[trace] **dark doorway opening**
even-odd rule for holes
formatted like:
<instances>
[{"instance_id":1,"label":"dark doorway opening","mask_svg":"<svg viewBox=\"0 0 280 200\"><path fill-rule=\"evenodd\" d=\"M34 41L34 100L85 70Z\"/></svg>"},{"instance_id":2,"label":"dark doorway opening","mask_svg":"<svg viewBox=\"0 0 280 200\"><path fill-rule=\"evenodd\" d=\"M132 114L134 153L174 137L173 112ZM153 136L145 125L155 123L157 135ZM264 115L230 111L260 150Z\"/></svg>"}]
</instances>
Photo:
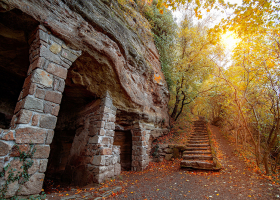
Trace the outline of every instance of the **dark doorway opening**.
<instances>
[{"instance_id":1,"label":"dark doorway opening","mask_svg":"<svg viewBox=\"0 0 280 200\"><path fill-rule=\"evenodd\" d=\"M28 15L17 9L12 10L7 12L0 12L0 128L4 129L8 129L10 126L10 122L12 118L14 110L26 76L30 64L29 61L29 46L27 41L29 36L32 32L39 24L35 19Z\"/></svg>"},{"instance_id":2,"label":"dark doorway opening","mask_svg":"<svg viewBox=\"0 0 280 200\"><path fill-rule=\"evenodd\" d=\"M116 130L118 131L115 131L114 141L113 145L117 145L120 146L120 154L121 170L124 171L129 171L131 170L132 156L132 135L130 130L124 131Z\"/></svg>"}]
</instances>

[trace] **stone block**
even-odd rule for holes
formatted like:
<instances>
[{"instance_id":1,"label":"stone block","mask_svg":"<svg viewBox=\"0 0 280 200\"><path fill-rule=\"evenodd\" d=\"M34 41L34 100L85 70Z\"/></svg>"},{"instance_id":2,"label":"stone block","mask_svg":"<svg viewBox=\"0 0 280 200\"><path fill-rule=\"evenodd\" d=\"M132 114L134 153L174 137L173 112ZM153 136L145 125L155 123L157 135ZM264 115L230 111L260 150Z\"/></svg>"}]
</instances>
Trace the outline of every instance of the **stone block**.
<instances>
[{"instance_id":1,"label":"stone block","mask_svg":"<svg viewBox=\"0 0 280 200\"><path fill-rule=\"evenodd\" d=\"M99 183L104 182L105 178L105 174L103 173L101 174L99 174L95 175L94 179L94 183L95 182Z\"/></svg>"},{"instance_id":2,"label":"stone block","mask_svg":"<svg viewBox=\"0 0 280 200\"><path fill-rule=\"evenodd\" d=\"M20 190L18 195L26 195L39 194L41 192L43 184L43 182L45 175L42 173L35 173L35 174L31 176L28 182L27 182L23 185L21 190Z\"/></svg>"},{"instance_id":3,"label":"stone block","mask_svg":"<svg viewBox=\"0 0 280 200\"><path fill-rule=\"evenodd\" d=\"M23 101L22 105L22 109L23 108L27 110L37 111L42 112L43 110L43 100L38 99L28 95L29 96L24 97L26 98L21 101Z\"/></svg>"},{"instance_id":4,"label":"stone block","mask_svg":"<svg viewBox=\"0 0 280 200\"><path fill-rule=\"evenodd\" d=\"M41 115L39 122L39 127L49 129L54 129L56 125L57 119L57 117L50 115Z\"/></svg>"},{"instance_id":5,"label":"stone block","mask_svg":"<svg viewBox=\"0 0 280 200\"><path fill-rule=\"evenodd\" d=\"M88 168L93 172L96 173L100 173L100 174L105 172L108 171L108 167L106 166L101 166L89 165L92 167Z\"/></svg>"},{"instance_id":6,"label":"stone block","mask_svg":"<svg viewBox=\"0 0 280 200\"><path fill-rule=\"evenodd\" d=\"M42 40L47 43L48 43L49 35L50 34L48 34L40 29L39 29L37 33L40 40Z\"/></svg>"},{"instance_id":7,"label":"stone block","mask_svg":"<svg viewBox=\"0 0 280 200\"><path fill-rule=\"evenodd\" d=\"M108 145L113 144L112 139L109 137L102 137L101 144L104 145Z\"/></svg>"},{"instance_id":8,"label":"stone block","mask_svg":"<svg viewBox=\"0 0 280 200\"><path fill-rule=\"evenodd\" d=\"M35 92L35 97L40 99L44 99L45 95L45 90L38 88L37 88Z\"/></svg>"},{"instance_id":9,"label":"stone block","mask_svg":"<svg viewBox=\"0 0 280 200\"><path fill-rule=\"evenodd\" d=\"M166 154L165 156L165 160L170 161L173 156L173 154Z\"/></svg>"},{"instance_id":10,"label":"stone block","mask_svg":"<svg viewBox=\"0 0 280 200\"><path fill-rule=\"evenodd\" d=\"M55 91L59 91L59 92L63 93L65 86L65 81L63 79L55 78L54 79L54 89Z\"/></svg>"},{"instance_id":11,"label":"stone block","mask_svg":"<svg viewBox=\"0 0 280 200\"><path fill-rule=\"evenodd\" d=\"M52 53L57 54L61 51L61 46L60 45L56 43L52 43L52 44L49 49L50 49L50 50Z\"/></svg>"},{"instance_id":12,"label":"stone block","mask_svg":"<svg viewBox=\"0 0 280 200\"><path fill-rule=\"evenodd\" d=\"M110 148L102 148L100 151L101 155L112 155L112 149Z\"/></svg>"},{"instance_id":13,"label":"stone block","mask_svg":"<svg viewBox=\"0 0 280 200\"><path fill-rule=\"evenodd\" d=\"M39 121L40 115L38 114L34 114L32 118L32 123L31 121L32 126L37 126Z\"/></svg>"},{"instance_id":14,"label":"stone block","mask_svg":"<svg viewBox=\"0 0 280 200\"><path fill-rule=\"evenodd\" d=\"M113 169L107 172L107 178L112 178L114 175L114 169ZM111 194L110 195L113 193L110 191Z\"/></svg>"},{"instance_id":15,"label":"stone block","mask_svg":"<svg viewBox=\"0 0 280 200\"><path fill-rule=\"evenodd\" d=\"M111 107L113 104L112 99L107 97L106 97L102 99L102 104L107 107L110 108L111 108Z\"/></svg>"},{"instance_id":16,"label":"stone block","mask_svg":"<svg viewBox=\"0 0 280 200\"><path fill-rule=\"evenodd\" d=\"M61 52L62 57L66 58L67 59L73 63L77 58L77 56L69 51L65 49L62 49L62 54Z\"/></svg>"},{"instance_id":17,"label":"stone block","mask_svg":"<svg viewBox=\"0 0 280 200\"><path fill-rule=\"evenodd\" d=\"M35 159L32 159L33 163L32 165L28 170L28 174L32 175L33 174L37 172L38 170L39 172L39 160Z\"/></svg>"},{"instance_id":18,"label":"stone block","mask_svg":"<svg viewBox=\"0 0 280 200\"><path fill-rule=\"evenodd\" d=\"M98 128L104 128L105 124L105 122L103 121L97 121L93 124Z\"/></svg>"},{"instance_id":19,"label":"stone block","mask_svg":"<svg viewBox=\"0 0 280 200\"><path fill-rule=\"evenodd\" d=\"M62 48L66 49L70 51L74 54L78 56L78 57L82 55L82 51L80 49L79 51L77 50L70 49L64 44L62 44Z\"/></svg>"},{"instance_id":20,"label":"stone block","mask_svg":"<svg viewBox=\"0 0 280 200\"><path fill-rule=\"evenodd\" d=\"M107 136L114 137L114 130L106 130L106 134L105 135Z\"/></svg>"},{"instance_id":21,"label":"stone block","mask_svg":"<svg viewBox=\"0 0 280 200\"><path fill-rule=\"evenodd\" d=\"M105 163L106 160L104 155L97 155L95 156L94 156L91 163L94 165L98 166L102 166L103 165L104 167Z\"/></svg>"},{"instance_id":22,"label":"stone block","mask_svg":"<svg viewBox=\"0 0 280 200\"><path fill-rule=\"evenodd\" d=\"M37 86L35 83L28 82L30 83L25 86L27 87L23 87L25 88L22 90L22 94L21 99L25 98L27 95L33 95L35 93Z\"/></svg>"},{"instance_id":23,"label":"stone block","mask_svg":"<svg viewBox=\"0 0 280 200\"><path fill-rule=\"evenodd\" d=\"M24 144L20 144L19 143L18 148L15 146L13 146L10 154L11 157L19 157L20 155L20 151L22 152L26 152L30 151L30 145Z\"/></svg>"},{"instance_id":24,"label":"stone block","mask_svg":"<svg viewBox=\"0 0 280 200\"><path fill-rule=\"evenodd\" d=\"M8 179L9 175L9 171L12 170L13 170L16 175L18 172L22 172L23 170L22 165L23 167L23 162L19 160L21 159L16 158L18 159L13 159L10 163L10 164L9 168L5 171L5 175L4 175L6 180Z\"/></svg>"},{"instance_id":25,"label":"stone block","mask_svg":"<svg viewBox=\"0 0 280 200\"><path fill-rule=\"evenodd\" d=\"M33 112L28 110L22 109L17 115L16 125L17 124L28 124L31 120Z\"/></svg>"},{"instance_id":26,"label":"stone block","mask_svg":"<svg viewBox=\"0 0 280 200\"><path fill-rule=\"evenodd\" d=\"M45 100L55 103L59 104L61 103L62 95L60 92L52 91L46 91Z\"/></svg>"},{"instance_id":27,"label":"stone block","mask_svg":"<svg viewBox=\"0 0 280 200\"><path fill-rule=\"evenodd\" d=\"M45 144L46 143L47 144L51 144L53 139L54 133L54 131L52 130L47 130L47 135Z\"/></svg>"},{"instance_id":28,"label":"stone block","mask_svg":"<svg viewBox=\"0 0 280 200\"><path fill-rule=\"evenodd\" d=\"M15 195L18 190L20 186L18 182L19 181L17 181L10 183L8 186L7 191L5 195L5 199L11 198L11 197L15 196Z\"/></svg>"},{"instance_id":29,"label":"stone block","mask_svg":"<svg viewBox=\"0 0 280 200\"><path fill-rule=\"evenodd\" d=\"M116 116L110 113L108 118L107 122L115 122L116 120Z\"/></svg>"},{"instance_id":30,"label":"stone block","mask_svg":"<svg viewBox=\"0 0 280 200\"><path fill-rule=\"evenodd\" d=\"M65 80L67 76L67 69L59 66L53 63L50 63L47 68L46 71Z\"/></svg>"},{"instance_id":31,"label":"stone block","mask_svg":"<svg viewBox=\"0 0 280 200\"><path fill-rule=\"evenodd\" d=\"M118 156L113 156L112 161L113 166L114 164L118 163Z\"/></svg>"},{"instance_id":32,"label":"stone block","mask_svg":"<svg viewBox=\"0 0 280 200\"><path fill-rule=\"evenodd\" d=\"M12 147L8 144L0 140L0 156L6 156L8 154Z\"/></svg>"},{"instance_id":33,"label":"stone block","mask_svg":"<svg viewBox=\"0 0 280 200\"><path fill-rule=\"evenodd\" d=\"M60 57L60 58L64 63L63 67L67 69L69 69L72 64L72 62L65 58L61 56Z\"/></svg>"},{"instance_id":34,"label":"stone block","mask_svg":"<svg viewBox=\"0 0 280 200\"><path fill-rule=\"evenodd\" d=\"M111 130L115 130L115 123L113 122L106 122L105 127L105 129Z\"/></svg>"},{"instance_id":35,"label":"stone block","mask_svg":"<svg viewBox=\"0 0 280 200\"><path fill-rule=\"evenodd\" d=\"M50 150L50 146L48 145L37 145L35 146L36 150L34 154L33 158L36 158L45 159L49 157Z\"/></svg>"},{"instance_id":36,"label":"stone block","mask_svg":"<svg viewBox=\"0 0 280 200\"><path fill-rule=\"evenodd\" d=\"M96 135L94 137L90 137L88 141L89 144L96 144L101 143L101 139L102 139L100 136Z\"/></svg>"},{"instance_id":37,"label":"stone block","mask_svg":"<svg viewBox=\"0 0 280 200\"><path fill-rule=\"evenodd\" d=\"M37 57L39 58L35 60L30 64L28 71L28 75L29 74L35 69L39 68L43 69L44 63L45 65L45 58L41 57Z\"/></svg>"},{"instance_id":38,"label":"stone block","mask_svg":"<svg viewBox=\"0 0 280 200\"><path fill-rule=\"evenodd\" d=\"M59 39L53 35L50 35L50 40L60 45L61 47L63 45L63 41Z\"/></svg>"},{"instance_id":39,"label":"stone block","mask_svg":"<svg viewBox=\"0 0 280 200\"><path fill-rule=\"evenodd\" d=\"M94 126L90 126L89 131L89 136L93 136L98 135L102 136L105 135L106 132L104 128L98 128L93 125Z\"/></svg>"},{"instance_id":40,"label":"stone block","mask_svg":"<svg viewBox=\"0 0 280 200\"><path fill-rule=\"evenodd\" d=\"M6 133L4 133L4 136L0 139L7 141L11 141L15 140L14 135L14 131L9 131Z\"/></svg>"},{"instance_id":41,"label":"stone block","mask_svg":"<svg viewBox=\"0 0 280 200\"><path fill-rule=\"evenodd\" d=\"M131 164L134 168L135 167L139 166L139 162L135 160L133 160Z\"/></svg>"},{"instance_id":42,"label":"stone block","mask_svg":"<svg viewBox=\"0 0 280 200\"><path fill-rule=\"evenodd\" d=\"M119 155L120 153L120 146L118 145L113 145L113 150L114 154Z\"/></svg>"},{"instance_id":43,"label":"stone block","mask_svg":"<svg viewBox=\"0 0 280 200\"><path fill-rule=\"evenodd\" d=\"M44 113L49 114L53 114L51 115L57 116L60 108L59 104L57 104L49 102L45 102L44 107Z\"/></svg>"},{"instance_id":44,"label":"stone block","mask_svg":"<svg viewBox=\"0 0 280 200\"><path fill-rule=\"evenodd\" d=\"M28 127L24 127L26 128L20 128L16 130L16 143L26 143L43 144L45 142L46 136L46 131L42 129L38 128Z\"/></svg>"},{"instance_id":45,"label":"stone block","mask_svg":"<svg viewBox=\"0 0 280 200\"><path fill-rule=\"evenodd\" d=\"M2 172L4 167L4 158L0 158L0 172Z\"/></svg>"},{"instance_id":46,"label":"stone block","mask_svg":"<svg viewBox=\"0 0 280 200\"><path fill-rule=\"evenodd\" d=\"M32 74L31 80L32 82L40 84L48 88L51 88L53 85L53 75L52 75L45 71L41 69L38 69L38 68L34 70Z\"/></svg>"},{"instance_id":47,"label":"stone block","mask_svg":"<svg viewBox=\"0 0 280 200\"><path fill-rule=\"evenodd\" d=\"M43 159L41 160L40 161L39 172L44 173L46 171L47 167L48 159Z\"/></svg>"},{"instance_id":48,"label":"stone block","mask_svg":"<svg viewBox=\"0 0 280 200\"><path fill-rule=\"evenodd\" d=\"M38 56L43 57L50 61L62 66L66 68L69 68L69 65L65 64L60 58L59 56L53 53L48 49L46 47L42 46L40 49L40 55Z\"/></svg>"},{"instance_id":49,"label":"stone block","mask_svg":"<svg viewBox=\"0 0 280 200\"><path fill-rule=\"evenodd\" d=\"M167 148L163 150L165 153L172 154L173 153L173 149Z\"/></svg>"},{"instance_id":50,"label":"stone block","mask_svg":"<svg viewBox=\"0 0 280 200\"><path fill-rule=\"evenodd\" d=\"M58 116L60 108L60 105L55 104L53 107L51 114L55 116Z\"/></svg>"}]
</instances>

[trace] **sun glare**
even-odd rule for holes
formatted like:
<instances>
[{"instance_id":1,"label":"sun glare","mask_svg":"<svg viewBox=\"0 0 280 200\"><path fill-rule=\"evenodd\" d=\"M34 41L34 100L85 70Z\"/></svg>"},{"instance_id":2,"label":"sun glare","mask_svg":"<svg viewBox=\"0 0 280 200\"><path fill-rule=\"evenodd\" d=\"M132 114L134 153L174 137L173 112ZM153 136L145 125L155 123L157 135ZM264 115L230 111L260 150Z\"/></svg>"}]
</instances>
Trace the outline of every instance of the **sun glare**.
<instances>
[{"instance_id":1,"label":"sun glare","mask_svg":"<svg viewBox=\"0 0 280 200\"><path fill-rule=\"evenodd\" d=\"M239 40L237 36L232 32L227 32L226 34L222 35L222 41L226 47L230 50L233 50L236 46Z\"/></svg>"}]
</instances>

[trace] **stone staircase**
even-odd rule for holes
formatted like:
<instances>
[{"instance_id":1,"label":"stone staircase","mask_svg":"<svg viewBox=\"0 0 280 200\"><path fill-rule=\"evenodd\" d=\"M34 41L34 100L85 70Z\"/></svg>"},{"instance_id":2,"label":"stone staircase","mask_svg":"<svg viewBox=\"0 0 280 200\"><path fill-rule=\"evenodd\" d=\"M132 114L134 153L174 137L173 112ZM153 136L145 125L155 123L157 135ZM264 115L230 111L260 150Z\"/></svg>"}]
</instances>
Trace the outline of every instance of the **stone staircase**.
<instances>
[{"instance_id":1,"label":"stone staircase","mask_svg":"<svg viewBox=\"0 0 280 200\"><path fill-rule=\"evenodd\" d=\"M199 119L193 123L194 128L194 132L191 135L189 139L185 149L186 149L183 153L183 159L181 162L181 167L187 168L202 169L212 169L215 167L215 163L213 161L213 157L211 153L210 143L209 142L209 138L206 127L206 122L204 118L203 117L199 117Z\"/></svg>"}]
</instances>

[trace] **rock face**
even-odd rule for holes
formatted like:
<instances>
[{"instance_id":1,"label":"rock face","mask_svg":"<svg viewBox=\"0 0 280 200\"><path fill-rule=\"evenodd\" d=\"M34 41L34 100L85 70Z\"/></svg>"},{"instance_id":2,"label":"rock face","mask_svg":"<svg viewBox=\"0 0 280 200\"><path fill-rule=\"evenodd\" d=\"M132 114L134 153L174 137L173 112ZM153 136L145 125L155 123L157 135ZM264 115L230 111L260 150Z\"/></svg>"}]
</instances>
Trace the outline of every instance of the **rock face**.
<instances>
[{"instance_id":1,"label":"rock face","mask_svg":"<svg viewBox=\"0 0 280 200\"><path fill-rule=\"evenodd\" d=\"M162 73L159 58L147 20L138 11L135 1L99 0L0 0L0 128L2 149L0 158L6 165L18 155L14 150L14 145L27 148L30 143L35 144L36 151L33 158L36 164L30 172L31 177L29 182L25 183L22 191L17 191L18 183L9 186L7 196L37 194L40 190L44 177L59 176L74 184L83 185L93 182L101 182L108 178L119 175L124 162L127 166L131 166L131 170L142 170L148 165L150 148L149 143L152 139L167 133L169 119L167 106L169 95L166 82ZM131 159L122 160L122 149L126 149L119 146L127 142L120 141L114 144L116 129L123 138L129 138ZM126 161L131 160L131 165Z\"/></svg>"}]
</instances>

